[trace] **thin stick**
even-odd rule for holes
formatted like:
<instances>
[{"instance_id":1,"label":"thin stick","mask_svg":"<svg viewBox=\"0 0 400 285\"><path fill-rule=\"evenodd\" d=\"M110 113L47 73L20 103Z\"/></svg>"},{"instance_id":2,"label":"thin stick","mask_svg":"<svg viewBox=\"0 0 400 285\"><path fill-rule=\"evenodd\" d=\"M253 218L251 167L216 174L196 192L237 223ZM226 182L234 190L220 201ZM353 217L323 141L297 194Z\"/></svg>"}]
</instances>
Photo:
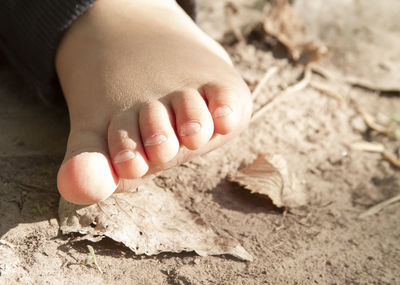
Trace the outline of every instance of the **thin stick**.
<instances>
[{"instance_id":1,"label":"thin stick","mask_svg":"<svg viewBox=\"0 0 400 285\"><path fill-rule=\"evenodd\" d=\"M338 81L338 79L336 75L335 75L330 71L321 66L313 64L310 64L309 66L312 72L316 73L320 75L326 79L333 81Z\"/></svg>"},{"instance_id":2,"label":"thin stick","mask_svg":"<svg viewBox=\"0 0 400 285\"><path fill-rule=\"evenodd\" d=\"M288 87L288 88L277 94L271 98L258 110L254 113L251 119L251 123L255 121L264 115L264 113L268 110L271 105L271 103L279 97L283 96L284 95L293 93L298 92L306 88L309 83L311 79L311 73L310 69L306 68L304 72L304 76L302 80Z\"/></svg>"},{"instance_id":3,"label":"thin stick","mask_svg":"<svg viewBox=\"0 0 400 285\"><path fill-rule=\"evenodd\" d=\"M360 217L362 219L367 217L378 213L386 207L396 202L400 201L400 194L387 200L383 202L377 204L369 209L363 213L359 215L359 219Z\"/></svg>"},{"instance_id":4,"label":"thin stick","mask_svg":"<svg viewBox=\"0 0 400 285\"><path fill-rule=\"evenodd\" d=\"M381 125L376 123L374 118L364 110L358 102L353 99L351 99L351 101L355 107L355 108L360 115L361 115L368 127L375 131L379 133L386 134L390 133L389 132L389 130Z\"/></svg>"},{"instance_id":5,"label":"thin stick","mask_svg":"<svg viewBox=\"0 0 400 285\"><path fill-rule=\"evenodd\" d=\"M365 88L374 91L386 91L397 90L398 86L393 85L385 86L381 86L378 84L371 83L370 81L360 78L348 75L347 76L338 74L338 73L329 70L319 65L311 64L310 67L314 73L316 73L320 75L326 79L333 81L344 83L349 85L354 86Z\"/></svg>"},{"instance_id":6,"label":"thin stick","mask_svg":"<svg viewBox=\"0 0 400 285\"><path fill-rule=\"evenodd\" d=\"M303 79L297 83L288 87L283 93L284 93L288 94L297 92L302 90L307 87L311 79L312 74L310 69L309 68L305 68L304 75Z\"/></svg>"},{"instance_id":7,"label":"thin stick","mask_svg":"<svg viewBox=\"0 0 400 285\"><path fill-rule=\"evenodd\" d=\"M277 73L278 69L278 67L274 66L267 70L267 71L261 80L260 80L252 93L253 100L257 97L264 86L275 73Z\"/></svg>"},{"instance_id":8,"label":"thin stick","mask_svg":"<svg viewBox=\"0 0 400 285\"><path fill-rule=\"evenodd\" d=\"M372 152L383 153L385 150L385 148L383 144L379 143L373 143L362 141L364 142L357 142L352 144L351 147L353 149L363 151Z\"/></svg>"},{"instance_id":9,"label":"thin stick","mask_svg":"<svg viewBox=\"0 0 400 285\"><path fill-rule=\"evenodd\" d=\"M364 151L371 152L381 153L384 159L391 163L394 167L400 168L400 159L396 158L395 155L394 155L389 152L385 150L385 146L383 144L379 143L359 142L351 145L352 149Z\"/></svg>"},{"instance_id":10,"label":"thin stick","mask_svg":"<svg viewBox=\"0 0 400 285\"><path fill-rule=\"evenodd\" d=\"M330 89L325 85L319 82L317 82L312 80L309 82L309 86L331 97L335 99L341 104L345 103L344 102L344 98L340 95L334 91Z\"/></svg>"},{"instance_id":11,"label":"thin stick","mask_svg":"<svg viewBox=\"0 0 400 285\"><path fill-rule=\"evenodd\" d=\"M12 249L14 248L14 245L13 245L7 241L3 240L0 240L0 245L4 245L7 246Z\"/></svg>"},{"instance_id":12,"label":"thin stick","mask_svg":"<svg viewBox=\"0 0 400 285\"><path fill-rule=\"evenodd\" d=\"M393 165L398 168L400 168L400 160L398 159L392 154L386 151L383 151L382 156L383 154L384 159L386 159L388 161Z\"/></svg>"}]
</instances>

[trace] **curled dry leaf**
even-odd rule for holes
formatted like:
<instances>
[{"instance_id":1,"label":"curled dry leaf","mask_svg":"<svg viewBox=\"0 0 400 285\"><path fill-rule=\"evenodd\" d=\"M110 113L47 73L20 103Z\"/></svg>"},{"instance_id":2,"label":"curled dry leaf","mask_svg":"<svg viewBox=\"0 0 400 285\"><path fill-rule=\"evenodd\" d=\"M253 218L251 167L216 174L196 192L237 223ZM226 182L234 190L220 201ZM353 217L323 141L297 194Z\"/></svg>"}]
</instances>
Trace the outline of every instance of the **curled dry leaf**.
<instances>
[{"instance_id":1,"label":"curled dry leaf","mask_svg":"<svg viewBox=\"0 0 400 285\"><path fill-rule=\"evenodd\" d=\"M318 61L320 58L328 53L328 49L319 41L310 39L303 24L293 11L287 0L275 0L268 12L263 26L266 33L276 38L286 48L293 60L297 61L303 64L307 64L311 62Z\"/></svg>"},{"instance_id":2,"label":"curled dry leaf","mask_svg":"<svg viewBox=\"0 0 400 285\"><path fill-rule=\"evenodd\" d=\"M295 177L290 174L288 169L286 160L281 155L273 154L265 154L259 156L254 162L240 170L235 174L230 177L230 181L237 182L253 193L257 193L267 195L277 207L288 207L292 208L301 206L306 203L306 196L304 190L296 181Z\"/></svg>"},{"instance_id":3,"label":"curled dry leaf","mask_svg":"<svg viewBox=\"0 0 400 285\"><path fill-rule=\"evenodd\" d=\"M154 255L163 252L171 252L194 251L202 256L213 255L229 254L246 261L251 261L252 257L235 239L225 234L216 233L211 227L202 220L199 214L188 211L179 204L175 196L150 182L139 187L137 192L116 194L106 200L92 206L80 206L61 200L59 209L60 227L63 234L77 232L85 235L84 239L95 241L108 237L127 246L137 254Z\"/></svg>"}]
</instances>

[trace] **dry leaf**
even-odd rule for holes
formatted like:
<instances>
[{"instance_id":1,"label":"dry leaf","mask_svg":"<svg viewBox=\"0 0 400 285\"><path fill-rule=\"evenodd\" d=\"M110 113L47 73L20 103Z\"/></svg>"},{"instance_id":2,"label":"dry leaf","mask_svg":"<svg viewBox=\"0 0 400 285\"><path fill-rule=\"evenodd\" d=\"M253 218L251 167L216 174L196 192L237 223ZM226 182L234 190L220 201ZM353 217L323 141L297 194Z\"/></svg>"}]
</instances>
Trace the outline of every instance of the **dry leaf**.
<instances>
[{"instance_id":1,"label":"dry leaf","mask_svg":"<svg viewBox=\"0 0 400 285\"><path fill-rule=\"evenodd\" d=\"M137 192L116 194L106 200L92 206L80 206L69 203L64 200L60 200L59 214L61 225L61 230L63 234L78 232L85 235L85 239L97 241L107 236L117 242L121 242L137 254L155 255L164 252L171 252L194 251L202 256L213 255L229 254L246 261L252 261L252 257L246 251L237 240L225 234L217 233L201 219L200 215L189 211L180 206L175 196L150 182L144 185L139 186Z\"/></svg>"},{"instance_id":2,"label":"dry leaf","mask_svg":"<svg viewBox=\"0 0 400 285\"><path fill-rule=\"evenodd\" d=\"M292 9L287 0L275 0L272 5L267 15L263 26L266 33L276 38L281 44L285 46L293 60L297 61L303 64L307 64L319 60L321 56L326 55L328 51L326 47L320 42L315 40L310 40L310 39L303 24L295 14Z\"/></svg>"},{"instance_id":3,"label":"dry leaf","mask_svg":"<svg viewBox=\"0 0 400 285\"><path fill-rule=\"evenodd\" d=\"M253 193L257 193L269 196L274 204L279 207L297 207L306 204L306 197L303 188L297 183L295 178L289 173L286 160L281 155L273 154L264 154L266 155L261 155L252 163L239 171L234 175L230 177L231 181L236 182L242 185Z\"/></svg>"}]
</instances>

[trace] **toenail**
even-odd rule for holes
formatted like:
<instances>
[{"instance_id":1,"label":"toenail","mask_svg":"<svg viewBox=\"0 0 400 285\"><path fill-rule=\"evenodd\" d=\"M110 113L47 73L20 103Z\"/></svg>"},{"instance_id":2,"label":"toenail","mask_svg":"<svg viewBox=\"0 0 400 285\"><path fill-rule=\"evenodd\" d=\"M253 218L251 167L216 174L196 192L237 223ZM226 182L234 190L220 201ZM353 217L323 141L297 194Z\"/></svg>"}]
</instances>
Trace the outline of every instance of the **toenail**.
<instances>
[{"instance_id":1,"label":"toenail","mask_svg":"<svg viewBox=\"0 0 400 285\"><path fill-rule=\"evenodd\" d=\"M144 142L145 147L146 146L150 146L159 145L166 141L167 140L166 136L162 135L154 135L150 137Z\"/></svg>"},{"instance_id":2,"label":"toenail","mask_svg":"<svg viewBox=\"0 0 400 285\"><path fill-rule=\"evenodd\" d=\"M228 106L223 106L216 108L216 110L214 112L214 117L217 118L226 116L232 113L233 112L231 108Z\"/></svg>"},{"instance_id":3,"label":"toenail","mask_svg":"<svg viewBox=\"0 0 400 285\"><path fill-rule=\"evenodd\" d=\"M192 135L196 133L200 130L201 126L200 123L196 122L190 122L181 126L179 134L182 136L188 136Z\"/></svg>"},{"instance_id":4,"label":"toenail","mask_svg":"<svg viewBox=\"0 0 400 285\"><path fill-rule=\"evenodd\" d=\"M123 151L122 151L116 155L113 161L115 162L113 163L119 163L127 161L132 159L136 157L137 155L136 153L130 150L125 150Z\"/></svg>"}]
</instances>

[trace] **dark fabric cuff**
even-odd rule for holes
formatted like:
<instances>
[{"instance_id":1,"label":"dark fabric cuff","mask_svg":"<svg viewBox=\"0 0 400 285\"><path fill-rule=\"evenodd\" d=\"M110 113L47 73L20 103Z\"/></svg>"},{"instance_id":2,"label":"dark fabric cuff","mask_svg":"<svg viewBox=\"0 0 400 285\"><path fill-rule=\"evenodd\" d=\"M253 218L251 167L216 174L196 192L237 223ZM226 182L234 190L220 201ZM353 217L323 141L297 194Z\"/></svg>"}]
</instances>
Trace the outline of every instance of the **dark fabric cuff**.
<instances>
[{"instance_id":1,"label":"dark fabric cuff","mask_svg":"<svg viewBox=\"0 0 400 285\"><path fill-rule=\"evenodd\" d=\"M11 63L16 67L23 77L37 89L42 98L46 98L51 102L61 92L59 85L54 64L55 53L64 33L76 18L86 11L95 0L2 0L0 4L0 47ZM196 0L177 0L179 4L194 20L195 18L197 9Z\"/></svg>"},{"instance_id":2,"label":"dark fabric cuff","mask_svg":"<svg viewBox=\"0 0 400 285\"><path fill-rule=\"evenodd\" d=\"M23 77L37 89L41 94L54 97L54 94L60 91L54 65L54 59L57 47L63 34L75 19L85 11L96 0L2 0L0 11L0 45L8 59L16 67Z\"/></svg>"}]
</instances>

